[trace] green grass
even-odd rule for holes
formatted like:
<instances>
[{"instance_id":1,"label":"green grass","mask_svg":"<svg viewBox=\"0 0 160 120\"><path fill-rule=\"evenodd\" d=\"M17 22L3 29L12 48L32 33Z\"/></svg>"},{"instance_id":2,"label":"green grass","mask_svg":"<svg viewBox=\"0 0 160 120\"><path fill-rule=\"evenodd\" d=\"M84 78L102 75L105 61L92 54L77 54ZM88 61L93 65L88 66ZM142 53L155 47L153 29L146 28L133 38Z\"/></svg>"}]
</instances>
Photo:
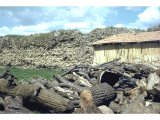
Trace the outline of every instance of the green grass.
<instances>
[{"instance_id":1,"label":"green grass","mask_svg":"<svg viewBox=\"0 0 160 120\"><path fill-rule=\"evenodd\" d=\"M57 69L37 69L25 68L21 68L13 67L11 68L11 72L16 78L17 76L18 80L27 80L25 81L29 80L34 77L41 77L49 80L50 79L52 78L53 74L61 74L62 72L61 70ZM0 72L1 74L4 70L4 68L0 68Z\"/></svg>"}]
</instances>

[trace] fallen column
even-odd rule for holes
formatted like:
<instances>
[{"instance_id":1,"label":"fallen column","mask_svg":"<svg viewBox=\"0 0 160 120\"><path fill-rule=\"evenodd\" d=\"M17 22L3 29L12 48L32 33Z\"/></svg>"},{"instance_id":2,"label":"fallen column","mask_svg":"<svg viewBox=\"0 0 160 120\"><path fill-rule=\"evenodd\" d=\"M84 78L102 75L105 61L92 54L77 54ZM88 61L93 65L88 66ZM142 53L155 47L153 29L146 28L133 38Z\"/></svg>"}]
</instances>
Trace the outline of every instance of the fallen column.
<instances>
[{"instance_id":1,"label":"fallen column","mask_svg":"<svg viewBox=\"0 0 160 120\"><path fill-rule=\"evenodd\" d=\"M52 91L52 92L45 89L40 88L40 87L33 84L20 84L16 86L13 88L9 88L8 85L8 81L4 79L0 79L0 92L8 95L15 96L20 96L24 98L26 97L30 97L34 99L38 102L52 109L56 112L62 112L66 111L69 103L69 100L59 95L55 92Z\"/></svg>"}]
</instances>

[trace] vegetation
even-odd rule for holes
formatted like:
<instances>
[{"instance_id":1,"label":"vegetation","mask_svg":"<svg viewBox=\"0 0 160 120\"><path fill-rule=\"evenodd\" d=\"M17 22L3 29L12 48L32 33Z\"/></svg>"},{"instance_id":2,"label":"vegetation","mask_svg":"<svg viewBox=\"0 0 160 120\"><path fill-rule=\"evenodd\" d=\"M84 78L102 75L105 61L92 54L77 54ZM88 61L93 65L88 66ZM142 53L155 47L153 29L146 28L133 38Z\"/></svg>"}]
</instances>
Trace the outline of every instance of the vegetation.
<instances>
[{"instance_id":1,"label":"vegetation","mask_svg":"<svg viewBox=\"0 0 160 120\"><path fill-rule=\"evenodd\" d=\"M52 78L53 74L60 74L63 72L59 69L36 69L26 68L22 68L12 67L11 69L11 73L15 76L16 76L18 80L27 80L25 81L29 80L34 77L35 78L42 77L42 78L50 80ZM5 68L0 68L0 73L1 73L3 72Z\"/></svg>"},{"instance_id":2,"label":"vegetation","mask_svg":"<svg viewBox=\"0 0 160 120\"><path fill-rule=\"evenodd\" d=\"M160 24L152 27L149 27L147 30L148 32L153 31L160 31Z\"/></svg>"}]
</instances>

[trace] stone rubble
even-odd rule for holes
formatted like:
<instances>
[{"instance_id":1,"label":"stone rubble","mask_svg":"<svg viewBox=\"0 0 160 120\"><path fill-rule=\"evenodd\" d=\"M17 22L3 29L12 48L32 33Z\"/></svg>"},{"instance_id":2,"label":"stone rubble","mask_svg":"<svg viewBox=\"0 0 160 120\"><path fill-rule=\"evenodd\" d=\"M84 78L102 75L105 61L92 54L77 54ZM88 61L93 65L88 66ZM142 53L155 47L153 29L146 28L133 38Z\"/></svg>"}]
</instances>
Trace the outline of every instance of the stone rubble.
<instances>
[{"instance_id":1,"label":"stone rubble","mask_svg":"<svg viewBox=\"0 0 160 120\"><path fill-rule=\"evenodd\" d=\"M17 82L17 86L6 86L7 80L3 79L4 75L0 75L0 113L38 113L69 113L102 114L152 114L160 114L160 88L159 90L160 82L160 78L159 71L147 66L143 65L123 63L118 62L118 60L114 60L114 61L96 66L88 65L90 66L83 65L75 66L71 68L66 70L62 75L53 75L53 80L50 81L42 78L34 78L26 82L25 81ZM82 82L84 84L78 84ZM23 90L23 94L20 90ZM87 84L90 83L90 86ZM137 78L137 74L139 75Z\"/></svg>"},{"instance_id":2,"label":"stone rubble","mask_svg":"<svg viewBox=\"0 0 160 120\"><path fill-rule=\"evenodd\" d=\"M49 33L45 33L37 34L26 36L10 35L2 37L0 37L0 65L5 65L9 63L16 66L31 67L43 68L48 67L55 67L55 68L59 67L63 68L69 66L78 65L83 63L84 64L92 64L93 58L93 48L91 44L96 41L115 34L133 32L139 32L143 30L130 29L124 28L119 28L110 27L101 29L98 28L86 34L82 33L77 30L64 30L54 31Z\"/></svg>"}]
</instances>

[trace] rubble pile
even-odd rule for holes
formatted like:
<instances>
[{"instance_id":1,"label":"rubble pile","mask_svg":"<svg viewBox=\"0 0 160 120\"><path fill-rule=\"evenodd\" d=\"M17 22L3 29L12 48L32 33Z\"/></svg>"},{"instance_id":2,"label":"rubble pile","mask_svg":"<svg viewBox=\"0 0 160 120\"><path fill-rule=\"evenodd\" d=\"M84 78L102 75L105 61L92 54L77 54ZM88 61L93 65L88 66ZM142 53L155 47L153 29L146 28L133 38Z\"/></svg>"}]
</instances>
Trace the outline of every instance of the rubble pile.
<instances>
[{"instance_id":1,"label":"rubble pile","mask_svg":"<svg viewBox=\"0 0 160 120\"><path fill-rule=\"evenodd\" d=\"M25 81L17 82L15 77L10 74L9 70L4 72L0 76L0 113L72 113L74 114L79 113L116 114L149 113L153 113L157 114L160 113L160 69L156 70L152 68L145 65L139 64L123 63L117 62L120 60L116 58L116 60L106 63L95 66L87 65L76 65L71 68L67 68L63 74L59 75L53 75L53 80L46 80L42 78L33 79L26 82Z\"/></svg>"},{"instance_id":2,"label":"rubble pile","mask_svg":"<svg viewBox=\"0 0 160 120\"><path fill-rule=\"evenodd\" d=\"M63 67L76 65L81 64L91 64L93 60L93 48L90 44L96 41L115 34L124 33L138 32L138 30L123 28L107 27L109 28L100 29L96 29L87 34L81 33L80 31L76 30L60 30L47 33L36 34L27 36L9 35L8 36L0 37L0 65L5 65L9 63L13 65L21 66L25 67L26 66L41 68L48 67Z\"/></svg>"}]
</instances>

